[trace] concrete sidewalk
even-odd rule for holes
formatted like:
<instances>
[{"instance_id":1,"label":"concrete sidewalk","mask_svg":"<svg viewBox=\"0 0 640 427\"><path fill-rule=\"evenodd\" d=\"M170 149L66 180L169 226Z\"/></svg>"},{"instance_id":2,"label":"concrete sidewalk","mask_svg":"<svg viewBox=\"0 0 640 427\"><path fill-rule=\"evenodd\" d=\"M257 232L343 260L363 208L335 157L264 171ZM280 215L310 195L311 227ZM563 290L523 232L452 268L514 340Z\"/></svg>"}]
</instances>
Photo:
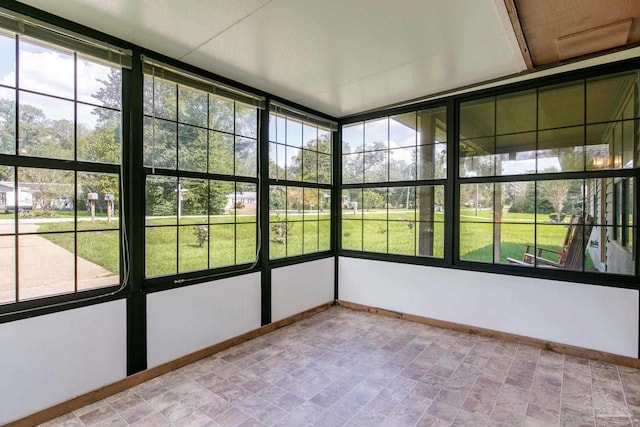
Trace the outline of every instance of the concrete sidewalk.
<instances>
[{"instance_id":1,"label":"concrete sidewalk","mask_svg":"<svg viewBox=\"0 0 640 427\"><path fill-rule=\"evenodd\" d=\"M38 235L20 235L19 240L19 251L20 255L19 270L20 282L19 296L20 300L66 293L74 292L74 254L44 238ZM12 235L0 236L0 303L11 302L15 300L15 255L14 248L15 240ZM117 284L119 280L119 276L92 262L78 257L78 290L82 290ZM39 226L34 224L27 225L21 224L21 232L36 232ZM0 233L12 233L13 226L1 225Z\"/></svg>"}]
</instances>

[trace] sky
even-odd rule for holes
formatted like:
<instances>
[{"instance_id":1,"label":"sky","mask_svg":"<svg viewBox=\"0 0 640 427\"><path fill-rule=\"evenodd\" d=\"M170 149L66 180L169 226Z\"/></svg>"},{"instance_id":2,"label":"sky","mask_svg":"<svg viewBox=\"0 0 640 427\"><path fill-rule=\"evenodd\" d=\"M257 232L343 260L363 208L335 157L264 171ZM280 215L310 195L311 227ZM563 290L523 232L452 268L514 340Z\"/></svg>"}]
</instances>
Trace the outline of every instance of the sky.
<instances>
[{"instance_id":1,"label":"sky","mask_svg":"<svg viewBox=\"0 0 640 427\"><path fill-rule=\"evenodd\" d=\"M72 100L74 96L74 66L73 55L32 44L20 39L20 88L39 92ZM91 96L103 85L97 79L106 79L110 69L106 66L78 58L78 100L100 105L102 104ZM35 94L22 93L20 101L42 110L49 119L57 120L64 119L73 120L73 106L72 102ZM0 84L15 88L16 76L15 38L0 35ZM79 108L78 113L79 121L90 127L96 126L96 116L91 114L92 108ZM0 96L6 96L10 91L5 89L0 91Z\"/></svg>"}]
</instances>

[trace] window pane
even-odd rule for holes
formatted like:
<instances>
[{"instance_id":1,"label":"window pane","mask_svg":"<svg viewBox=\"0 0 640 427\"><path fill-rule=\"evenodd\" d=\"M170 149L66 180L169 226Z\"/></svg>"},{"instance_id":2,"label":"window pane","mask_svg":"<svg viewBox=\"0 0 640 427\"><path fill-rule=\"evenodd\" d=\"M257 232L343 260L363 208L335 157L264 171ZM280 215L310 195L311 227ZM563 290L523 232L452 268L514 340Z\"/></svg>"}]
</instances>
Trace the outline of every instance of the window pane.
<instances>
[{"instance_id":1,"label":"window pane","mask_svg":"<svg viewBox=\"0 0 640 427\"><path fill-rule=\"evenodd\" d=\"M373 152L364 152L364 160L365 182L381 182L388 181L388 151L373 151Z\"/></svg>"},{"instance_id":2,"label":"window pane","mask_svg":"<svg viewBox=\"0 0 640 427\"><path fill-rule=\"evenodd\" d=\"M306 123L302 123L302 143L304 147L309 148L316 150L318 149L318 127L316 126L310 125Z\"/></svg>"},{"instance_id":3,"label":"window pane","mask_svg":"<svg viewBox=\"0 0 640 427\"><path fill-rule=\"evenodd\" d=\"M236 200L235 204L236 222L256 222L257 204L257 193L255 184L241 183L236 183Z\"/></svg>"},{"instance_id":4,"label":"window pane","mask_svg":"<svg viewBox=\"0 0 640 427\"><path fill-rule=\"evenodd\" d=\"M342 163L343 183L347 184L352 183L362 183L364 179L364 155L361 153L354 154L342 155Z\"/></svg>"},{"instance_id":5,"label":"window pane","mask_svg":"<svg viewBox=\"0 0 640 427\"><path fill-rule=\"evenodd\" d=\"M623 118L634 118L633 105L637 104L636 95L638 88L638 72L634 71L590 79L587 80L586 92L587 100L587 123L595 123L609 121L619 120ZM630 111L629 116L625 116L624 111ZM631 105L631 109L626 108Z\"/></svg>"},{"instance_id":6,"label":"window pane","mask_svg":"<svg viewBox=\"0 0 640 427\"><path fill-rule=\"evenodd\" d=\"M234 102L226 99L210 95L209 98L210 105L209 118L209 127L212 129L225 132L232 133L234 132Z\"/></svg>"},{"instance_id":7,"label":"window pane","mask_svg":"<svg viewBox=\"0 0 640 427\"><path fill-rule=\"evenodd\" d=\"M459 238L460 250L460 259L462 260L493 263L493 223L460 222L460 234Z\"/></svg>"},{"instance_id":8,"label":"window pane","mask_svg":"<svg viewBox=\"0 0 640 427\"><path fill-rule=\"evenodd\" d=\"M436 229L433 222L439 221L443 221L444 186L421 186L416 188L417 221L418 220L416 233L416 250L418 255L427 256L442 256L441 252L437 255L442 243L438 240L444 237L440 235L436 235Z\"/></svg>"},{"instance_id":9,"label":"window pane","mask_svg":"<svg viewBox=\"0 0 640 427\"><path fill-rule=\"evenodd\" d=\"M175 274L177 271L177 227L172 226L168 227L146 227L145 232L145 265L146 277L150 277L168 274Z\"/></svg>"},{"instance_id":10,"label":"window pane","mask_svg":"<svg viewBox=\"0 0 640 427\"><path fill-rule=\"evenodd\" d=\"M360 152L364 150L364 123L355 123L357 124L346 125L342 127L342 150L343 154L346 154L356 152Z\"/></svg>"},{"instance_id":11,"label":"window pane","mask_svg":"<svg viewBox=\"0 0 640 427\"><path fill-rule=\"evenodd\" d=\"M302 147L302 142L303 134L302 123L299 121L287 118L286 121L286 144L290 146Z\"/></svg>"},{"instance_id":12,"label":"window pane","mask_svg":"<svg viewBox=\"0 0 640 427\"><path fill-rule=\"evenodd\" d=\"M584 154L584 126L545 131L538 132L538 173L577 171L584 170L585 161Z\"/></svg>"},{"instance_id":13,"label":"window pane","mask_svg":"<svg viewBox=\"0 0 640 427\"><path fill-rule=\"evenodd\" d=\"M179 182L178 207L178 219L180 224L207 224L208 197L209 193L208 180L196 179L180 178ZM211 199L211 203L220 203L221 201Z\"/></svg>"},{"instance_id":14,"label":"window pane","mask_svg":"<svg viewBox=\"0 0 640 427\"><path fill-rule=\"evenodd\" d=\"M439 107L417 112L418 126L418 145L442 143L447 141L447 130L446 107Z\"/></svg>"},{"instance_id":15,"label":"window pane","mask_svg":"<svg viewBox=\"0 0 640 427\"><path fill-rule=\"evenodd\" d=\"M535 183L531 181L516 181L501 184L495 183L496 193L499 198L503 213L501 217L501 222L526 223L531 223L535 222L536 207L535 200Z\"/></svg>"},{"instance_id":16,"label":"window pane","mask_svg":"<svg viewBox=\"0 0 640 427\"><path fill-rule=\"evenodd\" d=\"M538 98L538 129L544 129L554 128L584 124L584 83L581 81L540 88Z\"/></svg>"},{"instance_id":17,"label":"window pane","mask_svg":"<svg viewBox=\"0 0 640 427\"><path fill-rule=\"evenodd\" d=\"M38 45L27 42L22 39L19 44L20 53L19 64L19 79L21 88L49 95L59 96L70 99L74 99L74 58L72 54L49 48L42 47ZM55 73L50 71L55 69Z\"/></svg>"},{"instance_id":18,"label":"window pane","mask_svg":"<svg viewBox=\"0 0 640 427\"><path fill-rule=\"evenodd\" d=\"M159 168L176 169L177 163L177 127L176 123L158 119L154 120L150 118L144 117L144 165L148 167Z\"/></svg>"},{"instance_id":19,"label":"window pane","mask_svg":"<svg viewBox=\"0 0 640 427\"><path fill-rule=\"evenodd\" d=\"M284 179L285 177L284 170L285 146L284 146L271 142L269 145L269 178L278 180L279 179ZM279 153L281 149L282 153Z\"/></svg>"},{"instance_id":20,"label":"window pane","mask_svg":"<svg viewBox=\"0 0 640 427\"><path fill-rule=\"evenodd\" d=\"M120 240L118 230L106 231L84 232L77 234L77 257L78 279L78 290L82 290L115 285L119 284ZM74 241L70 240L70 249Z\"/></svg>"},{"instance_id":21,"label":"window pane","mask_svg":"<svg viewBox=\"0 0 640 427\"><path fill-rule=\"evenodd\" d=\"M416 180L416 147L409 147L407 148L400 148L389 150L389 181Z\"/></svg>"},{"instance_id":22,"label":"window pane","mask_svg":"<svg viewBox=\"0 0 640 427\"><path fill-rule=\"evenodd\" d=\"M114 229L119 229L120 215L119 178L117 174L77 172L77 216L78 220L77 227L78 230Z\"/></svg>"},{"instance_id":23,"label":"window pane","mask_svg":"<svg viewBox=\"0 0 640 427\"><path fill-rule=\"evenodd\" d=\"M236 263L252 263L257 259L256 248L256 227L255 223L243 223L236 226Z\"/></svg>"},{"instance_id":24,"label":"window pane","mask_svg":"<svg viewBox=\"0 0 640 427\"><path fill-rule=\"evenodd\" d=\"M302 149L294 147L286 146L286 179L291 180L301 180L302 178L301 174L302 160Z\"/></svg>"},{"instance_id":25,"label":"window pane","mask_svg":"<svg viewBox=\"0 0 640 427\"><path fill-rule=\"evenodd\" d=\"M342 219L342 248L348 250L353 250L362 251L362 220Z\"/></svg>"},{"instance_id":26,"label":"window pane","mask_svg":"<svg viewBox=\"0 0 640 427\"><path fill-rule=\"evenodd\" d=\"M15 89L0 88L0 154L15 154L16 142L15 103ZM0 40L2 40L1 35Z\"/></svg>"},{"instance_id":27,"label":"window pane","mask_svg":"<svg viewBox=\"0 0 640 427\"><path fill-rule=\"evenodd\" d=\"M496 237L500 237L499 244L499 257L496 255L496 262L505 263L514 263L520 265L518 261L533 266L533 263L528 259L526 254L534 254L533 250L535 243L535 226L532 224L496 223Z\"/></svg>"},{"instance_id":28,"label":"window pane","mask_svg":"<svg viewBox=\"0 0 640 427\"><path fill-rule=\"evenodd\" d=\"M583 180L548 180L548 181L537 181L537 212L539 221L547 221L555 223L564 223L569 222L572 215L579 217L583 217L582 207L584 202L583 197Z\"/></svg>"},{"instance_id":29,"label":"window pane","mask_svg":"<svg viewBox=\"0 0 640 427\"><path fill-rule=\"evenodd\" d=\"M122 78L120 69L79 57L77 59L77 100L83 102L108 107L115 109L121 109Z\"/></svg>"},{"instance_id":30,"label":"window pane","mask_svg":"<svg viewBox=\"0 0 640 427\"><path fill-rule=\"evenodd\" d=\"M74 106L73 102L25 92L20 92L20 122L19 155L45 157L72 160L74 155Z\"/></svg>"},{"instance_id":31,"label":"window pane","mask_svg":"<svg viewBox=\"0 0 640 427\"><path fill-rule=\"evenodd\" d=\"M75 278L75 268L73 243L74 239L74 233L56 233L54 234L38 234L22 235L18 237L19 262L18 293L19 300L23 300L53 295L73 292L75 288L74 284Z\"/></svg>"},{"instance_id":32,"label":"window pane","mask_svg":"<svg viewBox=\"0 0 640 427\"><path fill-rule=\"evenodd\" d=\"M304 198L304 221L314 220L314 221L318 220L319 208L319 190L312 188L303 188Z\"/></svg>"},{"instance_id":33,"label":"window pane","mask_svg":"<svg viewBox=\"0 0 640 427\"><path fill-rule=\"evenodd\" d=\"M634 168L634 159L633 155L634 149L634 144L635 140L634 136L636 133L637 125L637 121L626 121L622 123L622 158L621 167L626 168Z\"/></svg>"},{"instance_id":34,"label":"window pane","mask_svg":"<svg viewBox=\"0 0 640 427\"><path fill-rule=\"evenodd\" d=\"M496 137L496 152L500 155L496 157L496 175L505 175L528 174L536 172L536 132L513 134Z\"/></svg>"},{"instance_id":35,"label":"window pane","mask_svg":"<svg viewBox=\"0 0 640 427\"><path fill-rule=\"evenodd\" d=\"M460 220L463 222L488 222L493 221L493 215L494 197L493 184L485 183L479 184L465 184L460 186Z\"/></svg>"},{"instance_id":36,"label":"window pane","mask_svg":"<svg viewBox=\"0 0 640 427\"><path fill-rule=\"evenodd\" d=\"M417 147L418 179L433 179L446 178L447 170L447 157L446 144L433 144L431 145L422 145Z\"/></svg>"},{"instance_id":37,"label":"window pane","mask_svg":"<svg viewBox=\"0 0 640 427\"><path fill-rule=\"evenodd\" d=\"M209 172L219 174L233 174L234 170L234 136L214 131L208 133L210 138L209 145Z\"/></svg>"},{"instance_id":38,"label":"window pane","mask_svg":"<svg viewBox=\"0 0 640 427\"><path fill-rule=\"evenodd\" d=\"M297 221L287 221L288 228L287 241L287 256L292 256L299 255L303 253L303 222L299 221L299 217L296 218L294 217Z\"/></svg>"},{"instance_id":39,"label":"window pane","mask_svg":"<svg viewBox=\"0 0 640 427\"><path fill-rule=\"evenodd\" d=\"M322 153L329 154L329 156L332 152L332 135L331 131L322 128L318 128L318 151Z\"/></svg>"},{"instance_id":40,"label":"window pane","mask_svg":"<svg viewBox=\"0 0 640 427\"><path fill-rule=\"evenodd\" d=\"M417 120L415 111L390 117L389 124L389 148L415 146L417 142Z\"/></svg>"},{"instance_id":41,"label":"window pane","mask_svg":"<svg viewBox=\"0 0 640 427\"><path fill-rule=\"evenodd\" d=\"M318 153L318 183L325 184L332 184L332 158L330 154L326 154Z\"/></svg>"},{"instance_id":42,"label":"window pane","mask_svg":"<svg viewBox=\"0 0 640 427\"><path fill-rule=\"evenodd\" d=\"M210 260L210 267L216 267L235 264L235 225L231 224L221 225L216 224L209 227L210 236L209 240Z\"/></svg>"},{"instance_id":43,"label":"window pane","mask_svg":"<svg viewBox=\"0 0 640 427\"><path fill-rule=\"evenodd\" d=\"M208 254L205 236L208 236L208 226L204 224L192 226L183 226L179 227L178 268L178 272L201 270L206 269L208 265Z\"/></svg>"},{"instance_id":44,"label":"window pane","mask_svg":"<svg viewBox=\"0 0 640 427\"><path fill-rule=\"evenodd\" d=\"M388 190L388 216L390 220L407 221L415 221L416 199L416 187L390 187Z\"/></svg>"},{"instance_id":45,"label":"window pane","mask_svg":"<svg viewBox=\"0 0 640 427\"><path fill-rule=\"evenodd\" d=\"M348 217L351 219L362 219L362 189L343 189L342 192L342 199L341 203L342 207L342 217L344 218Z\"/></svg>"},{"instance_id":46,"label":"window pane","mask_svg":"<svg viewBox=\"0 0 640 427\"><path fill-rule=\"evenodd\" d=\"M303 223L304 231L303 253L312 253L318 251L318 247L319 229L318 230L319 222L317 221L306 221Z\"/></svg>"},{"instance_id":47,"label":"window pane","mask_svg":"<svg viewBox=\"0 0 640 427\"><path fill-rule=\"evenodd\" d=\"M242 176L255 177L257 174L257 140L240 137L236 137L235 146L235 175Z\"/></svg>"},{"instance_id":48,"label":"window pane","mask_svg":"<svg viewBox=\"0 0 640 427\"><path fill-rule=\"evenodd\" d=\"M488 138L480 138L473 140L460 141L460 177L487 176L491 176L495 174L495 138L492 137Z\"/></svg>"},{"instance_id":49,"label":"window pane","mask_svg":"<svg viewBox=\"0 0 640 427\"><path fill-rule=\"evenodd\" d=\"M470 101L462 103L460 107L460 139L466 139L490 136L495 135L495 102L494 98L485 98L485 99Z\"/></svg>"},{"instance_id":50,"label":"window pane","mask_svg":"<svg viewBox=\"0 0 640 427\"><path fill-rule=\"evenodd\" d=\"M286 144L286 119L284 116L276 115L275 132L274 136L270 136L271 140L277 142L281 144Z\"/></svg>"},{"instance_id":51,"label":"window pane","mask_svg":"<svg viewBox=\"0 0 640 427\"><path fill-rule=\"evenodd\" d=\"M319 242L318 251L325 251L330 250L331 246L330 247L331 231L331 220L322 220L318 222L319 236Z\"/></svg>"},{"instance_id":52,"label":"window pane","mask_svg":"<svg viewBox=\"0 0 640 427\"><path fill-rule=\"evenodd\" d=\"M209 188L209 219L210 223L231 223L235 222L236 214L236 199L235 186L233 182L225 181L219 181L211 180Z\"/></svg>"},{"instance_id":53,"label":"window pane","mask_svg":"<svg viewBox=\"0 0 640 427\"><path fill-rule=\"evenodd\" d=\"M387 221L370 220L368 219L363 222L363 250L370 252L387 253L387 230Z\"/></svg>"},{"instance_id":54,"label":"window pane","mask_svg":"<svg viewBox=\"0 0 640 427\"><path fill-rule=\"evenodd\" d=\"M29 210L33 209L33 197L30 189L19 193L17 205L16 202L15 167L0 165L0 219L5 220L0 222L0 235L8 234L15 235L15 223L16 205L19 209Z\"/></svg>"},{"instance_id":55,"label":"window pane","mask_svg":"<svg viewBox=\"0 0 640 427\"><path fill-rule=\"evenodd\" d=\"M206 172L207 168L207 130L185 125L178 125L178 135L179 151L178 155L179 161L179 170L191 171Z\"/></svg>"},{"instance_id":56,"label":"window pane","mask_svg":"<svg viewBox=\"0 0 640 427\"><path fill-rule=\"evenodd\" d=\"M318 154L316 151L306 150L302 150L302 163L303 165L302 180L306 182L315 183L318 181Z\"/></svg>"},{"instance_id":57,"label":"window pane","mask_svg":"<svg viewBox=\"0 0 640 427\"><path fill-rule=\"evenodd\" d=\"M365 140L364 150L366 151L379 150L388 148L388 133L389 131L388 118L384 118L365 122L364 127Z\"/></svg>"},{"instance_id":58,"label":"window pane","mask_svg":"<svg viewBox=\"0 0 640 427\"><path fill-rule=\"evenodd\" d=\"M19 215L19 233L26 233L50 231L69 231L74 230L74 203L75 199L74 176L72 171L35 168L18 168L18 184L19 204L24 204L24 209ZM48 221L42 221L45 217Z\"/></svg>"},{"instance_id":59,"label":"window pane","mask_svg":"<svg viewBox=\"0 0 640 427\"><path fill-rule=\"evenodd\" d=\"M177 204L178 183L176 178L172 177L148 176L146 184L146 225L171 224L176 224L178 211Z\"/></svg>"},{"instance_id":60,"label":"window pane","mask_svg":"<svg viewBox=\"0 0 640 427\"><path fill-rule=\"evenodd\" d=\"M242 104L236 103L236 107L235 132L236 134L251 138L257 138L257 108Z\"/></svg>"},{"instance_id":61,"label":"window pane","mask_svg":"<svg viewBox=\"0 0 640 427\"><path fill-rule=\"evenodd\" d=\"M0 234L0 271L4 272L0 276L0 304L10 302L14 302L16 298L15 267L15 237L12 235L6 235ZM1 232L6 232L7 230L3 224L0 228Z\"/></svg>"},{"instance_id":62,"label":"window pane","mask_svg":"<svg viewBox=\"0 0 640 427\"><path fill-rule=\"evenodd\" d=\"M10 79L8 78L2 83L15 88L15 83L16 75L15 71L16 57L15 53L16 43L16 39L14 35L6 36L4 34L0 34L0 63L2 63L2 75L14 77Z\"/></svg>"},{"instance_id":63,"label":"window pane","mask_svg":"<svg viewBox=\"0 0 640 427\"><path fill-rule=\"evenodd\" d=\"M442 258L444 257L444 223L440 222L416 222L416 251L418 256L424 256ZM424 236L430 236L427 238Z\"/></svg>"},{"instance_id":64,"label":"window pane","mask_svg":"<svg viewBox=\"0 0 640 427\"><path fill-rule=\"evenodd\" d=\"M286 257L286 245L289 228L287 222L287 192L286 187L280 186L270 186L269 203L270 239L270 258Z\"/></svg>"},{"instance_id":65,"label":"window pane","mask_svg":"<svg viewBox=\"0 0 640 427\"><path fill-rule=\"evenodd\" d=\"M496 104L496 130L497 134L521 133L521 132L532 131L536 129L536 90L530 90L528 91L518 92L504 95L497 97Z\"/></svg>"},{"instance_id":66,"label":"window pane","mask_svg":"<svg viewBox=\"0 0 640 427\"><path fill-rule=\"evenodd\" d=\"M377 188L375 189L364 189L362 193L362 199L358 201L359 209L362 209L363 213L366 218L385 219L387 218L387 211L386 207L387 203L387 188Z\"/></svg>"},{"instance_id":67,"label":"window pane","mask_svg":"<svg viewBox=\"0 0 640 427\"><path fill-rule=\"evenodd\" d=\"M207 94L184 86L178 86L178 120L179 122L201 127L207 127L207 119L208 99Z\"/></svg>"},{"instance_id":68,"label":"window pane","mask_svg":"<svg viewBox=\"0 0 640 427\"><path fill-rule=\"evenodd\" d=\"M79 104L77 106L77 160L84 161L118 164L121 162L121 149L122 137L121 132L122 128L120 111L119 111Z\"/></svg>"},{"instance_id":69,"label":"window pane","mask_svg":"<svg viewBox=\"0 0 640 427\"><path fill-rule=\"evenodd\" d=\"M153 84L154 89L152 94L146 95L152 97L150 106L152 107L152 113L155 118L162 118L168 120L175 121L177 118L177 108L176 104L177 98L177 85L174 83L168 82L155 78L148 83Z\"/></svg>"},{"instance_id":70,"label":"window pane","mask_svg":"<svg viewBox=\"0 0 640 427\"><path fill-rule=\"evenodd\" d=\"M392 215L390 214L390 220L388 223L388 246L388 252L396 254L415 255L415 248L416 240L415 236L416 230L416 224L414 220L400 216Z\"/></svg>"}]
</instances>

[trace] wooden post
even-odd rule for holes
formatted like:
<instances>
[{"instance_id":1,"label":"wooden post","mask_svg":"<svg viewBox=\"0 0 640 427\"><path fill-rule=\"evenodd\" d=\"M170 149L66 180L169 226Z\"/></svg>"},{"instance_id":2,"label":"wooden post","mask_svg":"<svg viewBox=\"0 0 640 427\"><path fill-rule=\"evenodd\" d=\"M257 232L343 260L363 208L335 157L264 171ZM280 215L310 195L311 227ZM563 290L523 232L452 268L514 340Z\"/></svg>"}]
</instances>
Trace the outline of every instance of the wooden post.
<instances>
[{"instance_id":1,"label":"wooden post","mask_svg":"<svg viewBox=\"0 0 640 427\"><path fill-rule=\"evenodd\" d=\"M90 204L91 220L92 223L95 222L95 203L98 198L98 194L96 193L87 193L87 198Z\"/></svg>"}]
</instances>

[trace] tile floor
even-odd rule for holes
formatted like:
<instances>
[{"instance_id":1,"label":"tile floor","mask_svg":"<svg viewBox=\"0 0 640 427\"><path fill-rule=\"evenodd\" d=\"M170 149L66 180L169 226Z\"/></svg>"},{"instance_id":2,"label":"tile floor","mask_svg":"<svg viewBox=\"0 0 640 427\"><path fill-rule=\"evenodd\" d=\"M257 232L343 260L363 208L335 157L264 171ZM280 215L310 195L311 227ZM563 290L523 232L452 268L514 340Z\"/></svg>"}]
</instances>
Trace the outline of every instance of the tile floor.
<instances>
[{"instance_id":1,"label":"tile floor","mask_svg":"<svg viewBox=\"0 0 640 427\"><path fill-rule=\"evenodd\" d=\"M633 369L558 354L538 349L337 307L160 377L49 422L45 426L289 426L498 426L559 426L640 425L640 371Z\"/></svg>"}]
</instances>

